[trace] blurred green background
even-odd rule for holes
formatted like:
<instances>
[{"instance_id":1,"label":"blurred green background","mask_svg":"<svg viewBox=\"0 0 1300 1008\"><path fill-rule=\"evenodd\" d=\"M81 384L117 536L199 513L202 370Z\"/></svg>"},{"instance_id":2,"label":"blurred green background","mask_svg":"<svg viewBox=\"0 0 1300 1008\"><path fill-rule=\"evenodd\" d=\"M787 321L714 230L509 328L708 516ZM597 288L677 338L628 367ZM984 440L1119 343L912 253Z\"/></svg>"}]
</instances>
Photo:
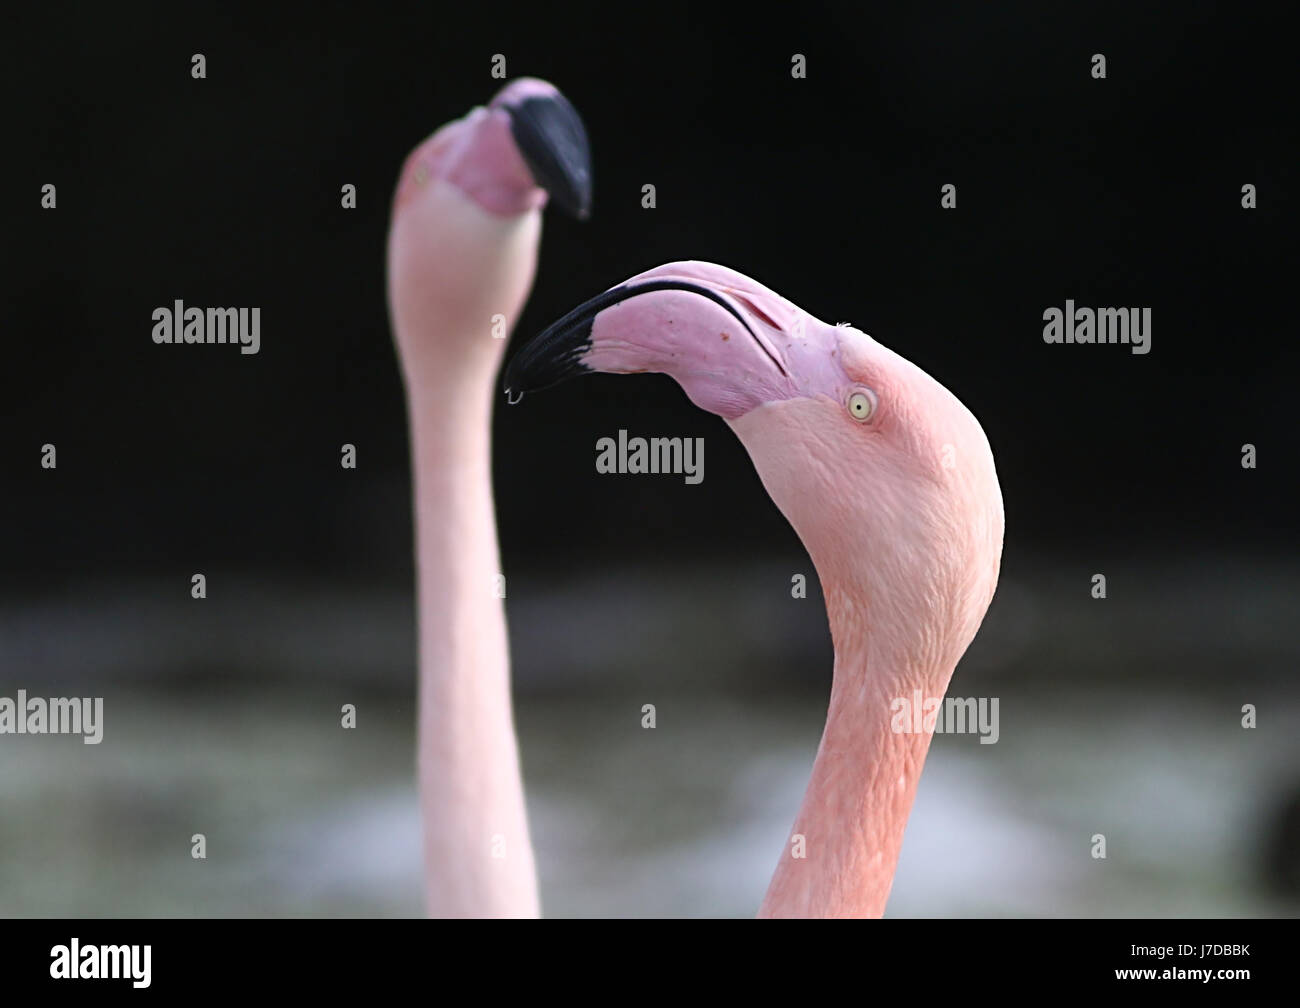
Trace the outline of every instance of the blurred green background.
<instances>
[{"instance_id":1,"label":"blurred green background","mask_svg":"<svg viewBox=\"0 0 1300 1008\"><path fill-rule=\"evenodd\" d=\"M106 696L102 744L55 736L0 739L0 912L9 915L413 915L421 913L419 824L413 778L413 611L405 594L351 596L302 584L222 583L202 604L206 638L168 624L158 599L177 585L107 582L82 595L4 610L5 656L75 670L89 647ZM1295 810L1300 801L1300 702L1280 674L1297 662L1291 619L1300 579L1264 560L1245 568L1208 560L1173 573L1133 562L1112 570L1107 600L1090 599L1087 578L1008 567L992 610L948 694L1000 698L1000 741L982 746L975 735L936 736L909 824L889 915L1176 916L1294 915L1300 907ZM789 831L819 738L829 680L830 645L819 598L791 599L788 579L808 566L797 555L727 568L617 567L598 577L527 571L508 580L522 756L546 914L553 916L721 916L754 914ZM1241 728L1241 704L1258 705L1258 728ZM207 860L190 859L190 836L207 836ZM1093 833L1107 835L1107 859L1090 857ZM357 705L356 728L340 727L342 704ZM657 727L641 728L642 704L656 704ZM95 687L51 674L50 689ZM1246 646L1257 659L1249 666L1234 657Z\"/></svg>"}]
</instances>

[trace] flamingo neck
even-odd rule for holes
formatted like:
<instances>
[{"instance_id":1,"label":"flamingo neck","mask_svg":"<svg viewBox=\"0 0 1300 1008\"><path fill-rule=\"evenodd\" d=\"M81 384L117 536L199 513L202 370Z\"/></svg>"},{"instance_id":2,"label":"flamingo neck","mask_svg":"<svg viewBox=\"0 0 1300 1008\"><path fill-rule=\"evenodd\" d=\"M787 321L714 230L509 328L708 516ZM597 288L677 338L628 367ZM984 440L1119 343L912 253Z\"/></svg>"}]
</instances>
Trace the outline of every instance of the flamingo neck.
<instances>
[{"instance_id":1,"label":"flamingo neck","mask_svg":"<svg viewBox=\"0 0 1300 1008\"><path fill-rule=\"evenodd\" d=\"M448 370L449 380L434 386L408 387L414 482L419 628L419 762L429 914L442 917L534 917L540 913L511 706L507 632L500 590L504 586L495 531L490 458L491 372L478 383Z\"/></svg>"},{"instance_id":2,"label":"flamingo neck","mask_svg":"<svg viewBox=\"0 0 1300 1008\"><path fill-rule=\"evenodd\" d=\"M930 733L899 733L892 730L894 698L911 697L918 688L928 696L943 695L955 664L924 649L908 649L868 630L867 611L860 599L828 582L825 593L836 657L827 720L807 788L789 839L760 910L760 917L879 917L884 913L916 789L931 739Z\"/></svg>"}]
</instances>

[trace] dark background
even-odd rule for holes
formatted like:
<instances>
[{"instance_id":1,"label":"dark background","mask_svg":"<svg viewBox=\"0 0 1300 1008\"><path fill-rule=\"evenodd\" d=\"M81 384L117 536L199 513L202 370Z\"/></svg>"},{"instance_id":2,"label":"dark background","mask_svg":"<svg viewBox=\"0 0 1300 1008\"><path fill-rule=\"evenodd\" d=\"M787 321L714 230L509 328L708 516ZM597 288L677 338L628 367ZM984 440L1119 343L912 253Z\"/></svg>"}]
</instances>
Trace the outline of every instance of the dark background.
<instances>
[{"instance_id":1,"label":"dark background","mask_svg":"<svg viewBox=\"0 0 1300 1008\"><path fill-rule=\"evenodd\" d=\"M93 563L160 571L211 561L404 582L411 576L410 539L394 510L408 483L402 392L386 317L382 253L390 193L401 158L424 134L492 96L491 55L505 53L508 72L555 81L581 111L593 140L597 203L586 224L548 213L538 280L514 343L593 294L657 263L694 257L738 267L825 320L850 320L947 383L981 419L995 449L1008 508L1008 551L1131 546L1170 551L1198 541L1274 549L1294 526L1292 389L1299 359L1290 332L1294 63L1277 24L1261 13L1189 3L1175 17L1120 5L1042 14L1037 4L853 11L803 3L786 15L661 8L627 13L420 4L393 15L347 8L136 18L90 8L49 15L8 59L12 95L7 159L19 182L7 204L4 472L12 514L4 574L12 591L54 589ZM592 378L497 415L496 464L503 544L509 559L730 548L749 537L785 534L734 438L711 437L704 487L594 476L594 436L620 428L722 435L722 423L695 410L667 378ZM190 304L261 306L262 352L154 346L149 312L178 298ZM1081 305L1151 306L1153 351L1043 344L1041 311L1069 299ZM358 445L360 470L340 470L338 446ZM59 446L57 473L37 466L43 442ZM39 209L42 183L58 185L58 210ZM958 209L940 210L939 187L957 184ZM207 55L208 80L190 79L191 53ZM1240 469L1242 443L1257 444L1259 469ZM808 79L790 78L790 53L807 55ZM359 187L358 209L339 208L343 183ZM1240 208L1243 183L1257 185L1259 210ZM1091 53L1107 55L1108 79L1091 79ZM657 186L658 208L641 209L640 186Z\"/></svg>"},{"instance_id":2,"label":"dark background","mask_svg":"<svg viewBox=\"0 0 1300 1008\"><path fill-rule=\"evenodd\" d=\"M1001 744L936 738L890 906L893 914L1294 915L1300 899L1295 494L1295 52L1280 6L1012 4L766 7L436 4L132 10L51 4L5 29L5 351L0 357L0 692L80 689L106 698L107 741L0 739L0 914L419 913L413 770L414 626L407 418L385 303L384 250L390 196L402 159L425 135L496 93L491 58L560 86L585 119L595 159L595 215L581 224L548 210L537 279L513 345L597 292L668 260L710 259L749 274L825 321L850 321L938 378L979 417L993 445L1006 506L1006 543L999 595L952 688L1003 700ZM831 649L820 602L789 599L790 574L813 572L724 422L695 408L666 376L592 376L497 410L494 465L524 766L546 906L554 914L753 913L793 815L825 712ZM595 440L618 432L706 438L705 481L595 474ZM153 345L151 311L180 298L190 305L261 307L261 349ZM1152 308L1152 347L1044 345L1042 312L1075 304ZM187 839L197 829L212 836L212 859L196 870ZM339 704L364 701L357 732L339 732ZM1109 863L1087 856L1094 831L1112 837ZM645 701L662 711L656 733L638 726ZM1259 704L1258 730L1239 726L1241 704ZM1095 572L1111 578L1105 603L1088 595ZM208 576L208 600L189 598L194 571ZM342 443L358 446L359 469L339 467ZM57 184L58 209L40 209L42 184ZM958 186L957 210L939 208L944 183ZM207 80L190 78L191 54L207 56ZM45 442L57 445L58 469L39 468ZM791 79L791 54L806 55L808 79ZM339 207L344 183L357 185L358 209ZM1092 53L1107 56L1107 80L1090 77ZM1258 469L1240 467L1242 444L1258 447ZM1258 210L1240 207L1244 183L1257 186ZM641 208L643 184L657 186L657 208Z\"/></svg>"}]
</instances>

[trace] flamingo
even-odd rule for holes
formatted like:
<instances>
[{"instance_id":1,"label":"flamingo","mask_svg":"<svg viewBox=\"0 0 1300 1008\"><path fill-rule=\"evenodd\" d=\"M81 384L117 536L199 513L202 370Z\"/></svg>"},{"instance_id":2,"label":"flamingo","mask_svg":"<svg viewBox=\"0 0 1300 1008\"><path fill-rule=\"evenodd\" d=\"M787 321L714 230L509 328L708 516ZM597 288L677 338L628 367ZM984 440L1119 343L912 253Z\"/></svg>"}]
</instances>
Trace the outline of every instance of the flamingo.
<instances>
[{"instance_id":1,"label":"flamingo","mask_svg":"<svg viewBox=\"0 0 1300 1008\"><path fill-rule=\"evenodd\" d=\"M585 372L663 372L676 380L693 403L724 418L745 446L768 493L805 545L821 581L835 656L827 719L802 803L759 912L762 917L877 917L883 914L931 735L894 732L891 722L895 698L943 696L958 661L973 638L996 590L1004 527L1002 499L991 450L980 424L954 395L918 367L849 324L827 325L750 278L726 267L703 262L677 262L646 271L588 301L546 329L512 359L505 378L509 400Z\"/></svg>"},{"instance_id":2,"label":"flamingo","mask_svg":"<svg viewBox=\"0 0 1300 1008\"><path fill-rule=\"evenodd\" d=\"M438 917L535 917L541 912L511 708L508 650L491 481L490 427L493 392L508 332L515 322L534 280L543 206L549 196L578 218L589 214L591 174L587 137L575 109L551 84L524 77L505 86L490 103L439 129L410 154L401 171L392 206L386 258L390 314L405 383L411 437L417 558L419 667L418 755L427 910Z\"/></svg>"}]
</instances>

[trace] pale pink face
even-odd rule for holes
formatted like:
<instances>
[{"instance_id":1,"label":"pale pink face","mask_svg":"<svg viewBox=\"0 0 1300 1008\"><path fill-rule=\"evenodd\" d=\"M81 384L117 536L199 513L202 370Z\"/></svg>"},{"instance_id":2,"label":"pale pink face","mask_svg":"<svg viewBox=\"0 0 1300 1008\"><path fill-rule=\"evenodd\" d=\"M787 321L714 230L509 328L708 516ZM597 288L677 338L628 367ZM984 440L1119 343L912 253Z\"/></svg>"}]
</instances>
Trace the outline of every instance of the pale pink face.
<instances>
[{"instance_id":1,"label":"pale pink face","mask_svg":"<svg viewBox=\"0 0 1300 1008\"><path fill-rule=\"evenodd\" d=\"M728 268L703 262L681 262L654 268L594 298L551 326L513 358L505 376L512 398L587 371L618 373L661 372L675 378L695 405L726 418L746 445L767 488L819 563L871 594L873 578L887 576L910 585L932 583L939 594L954 592L978 599L977 625L995 580L1002 535L1002 504L992 456L981 426L956 397L926 373L856 328L822 322L762 285ZM977 581L991 576L987 589L967 578L974 568Z\"/></svg>"},{"instance_id":2,"label":"pale pink face","mask_svg":"<svg viewBox=\"0 0 1300 1008\"><path fill-rule=\"evenodd\" d=\"M824 323L771 290L732 269L704 262L681 262L646 271L584 304L543 332L512 360L505 381L515 396L590 371L613 373L660 372L672 376L695 404L732 422L763 405L799 399L820 400L833 404L840 415L834 426L863 447L911 456L918 465L939 462L941 445L981 432L975 420L945 388L916 367L854 327Z\"/></svg>"}]
</instances>

